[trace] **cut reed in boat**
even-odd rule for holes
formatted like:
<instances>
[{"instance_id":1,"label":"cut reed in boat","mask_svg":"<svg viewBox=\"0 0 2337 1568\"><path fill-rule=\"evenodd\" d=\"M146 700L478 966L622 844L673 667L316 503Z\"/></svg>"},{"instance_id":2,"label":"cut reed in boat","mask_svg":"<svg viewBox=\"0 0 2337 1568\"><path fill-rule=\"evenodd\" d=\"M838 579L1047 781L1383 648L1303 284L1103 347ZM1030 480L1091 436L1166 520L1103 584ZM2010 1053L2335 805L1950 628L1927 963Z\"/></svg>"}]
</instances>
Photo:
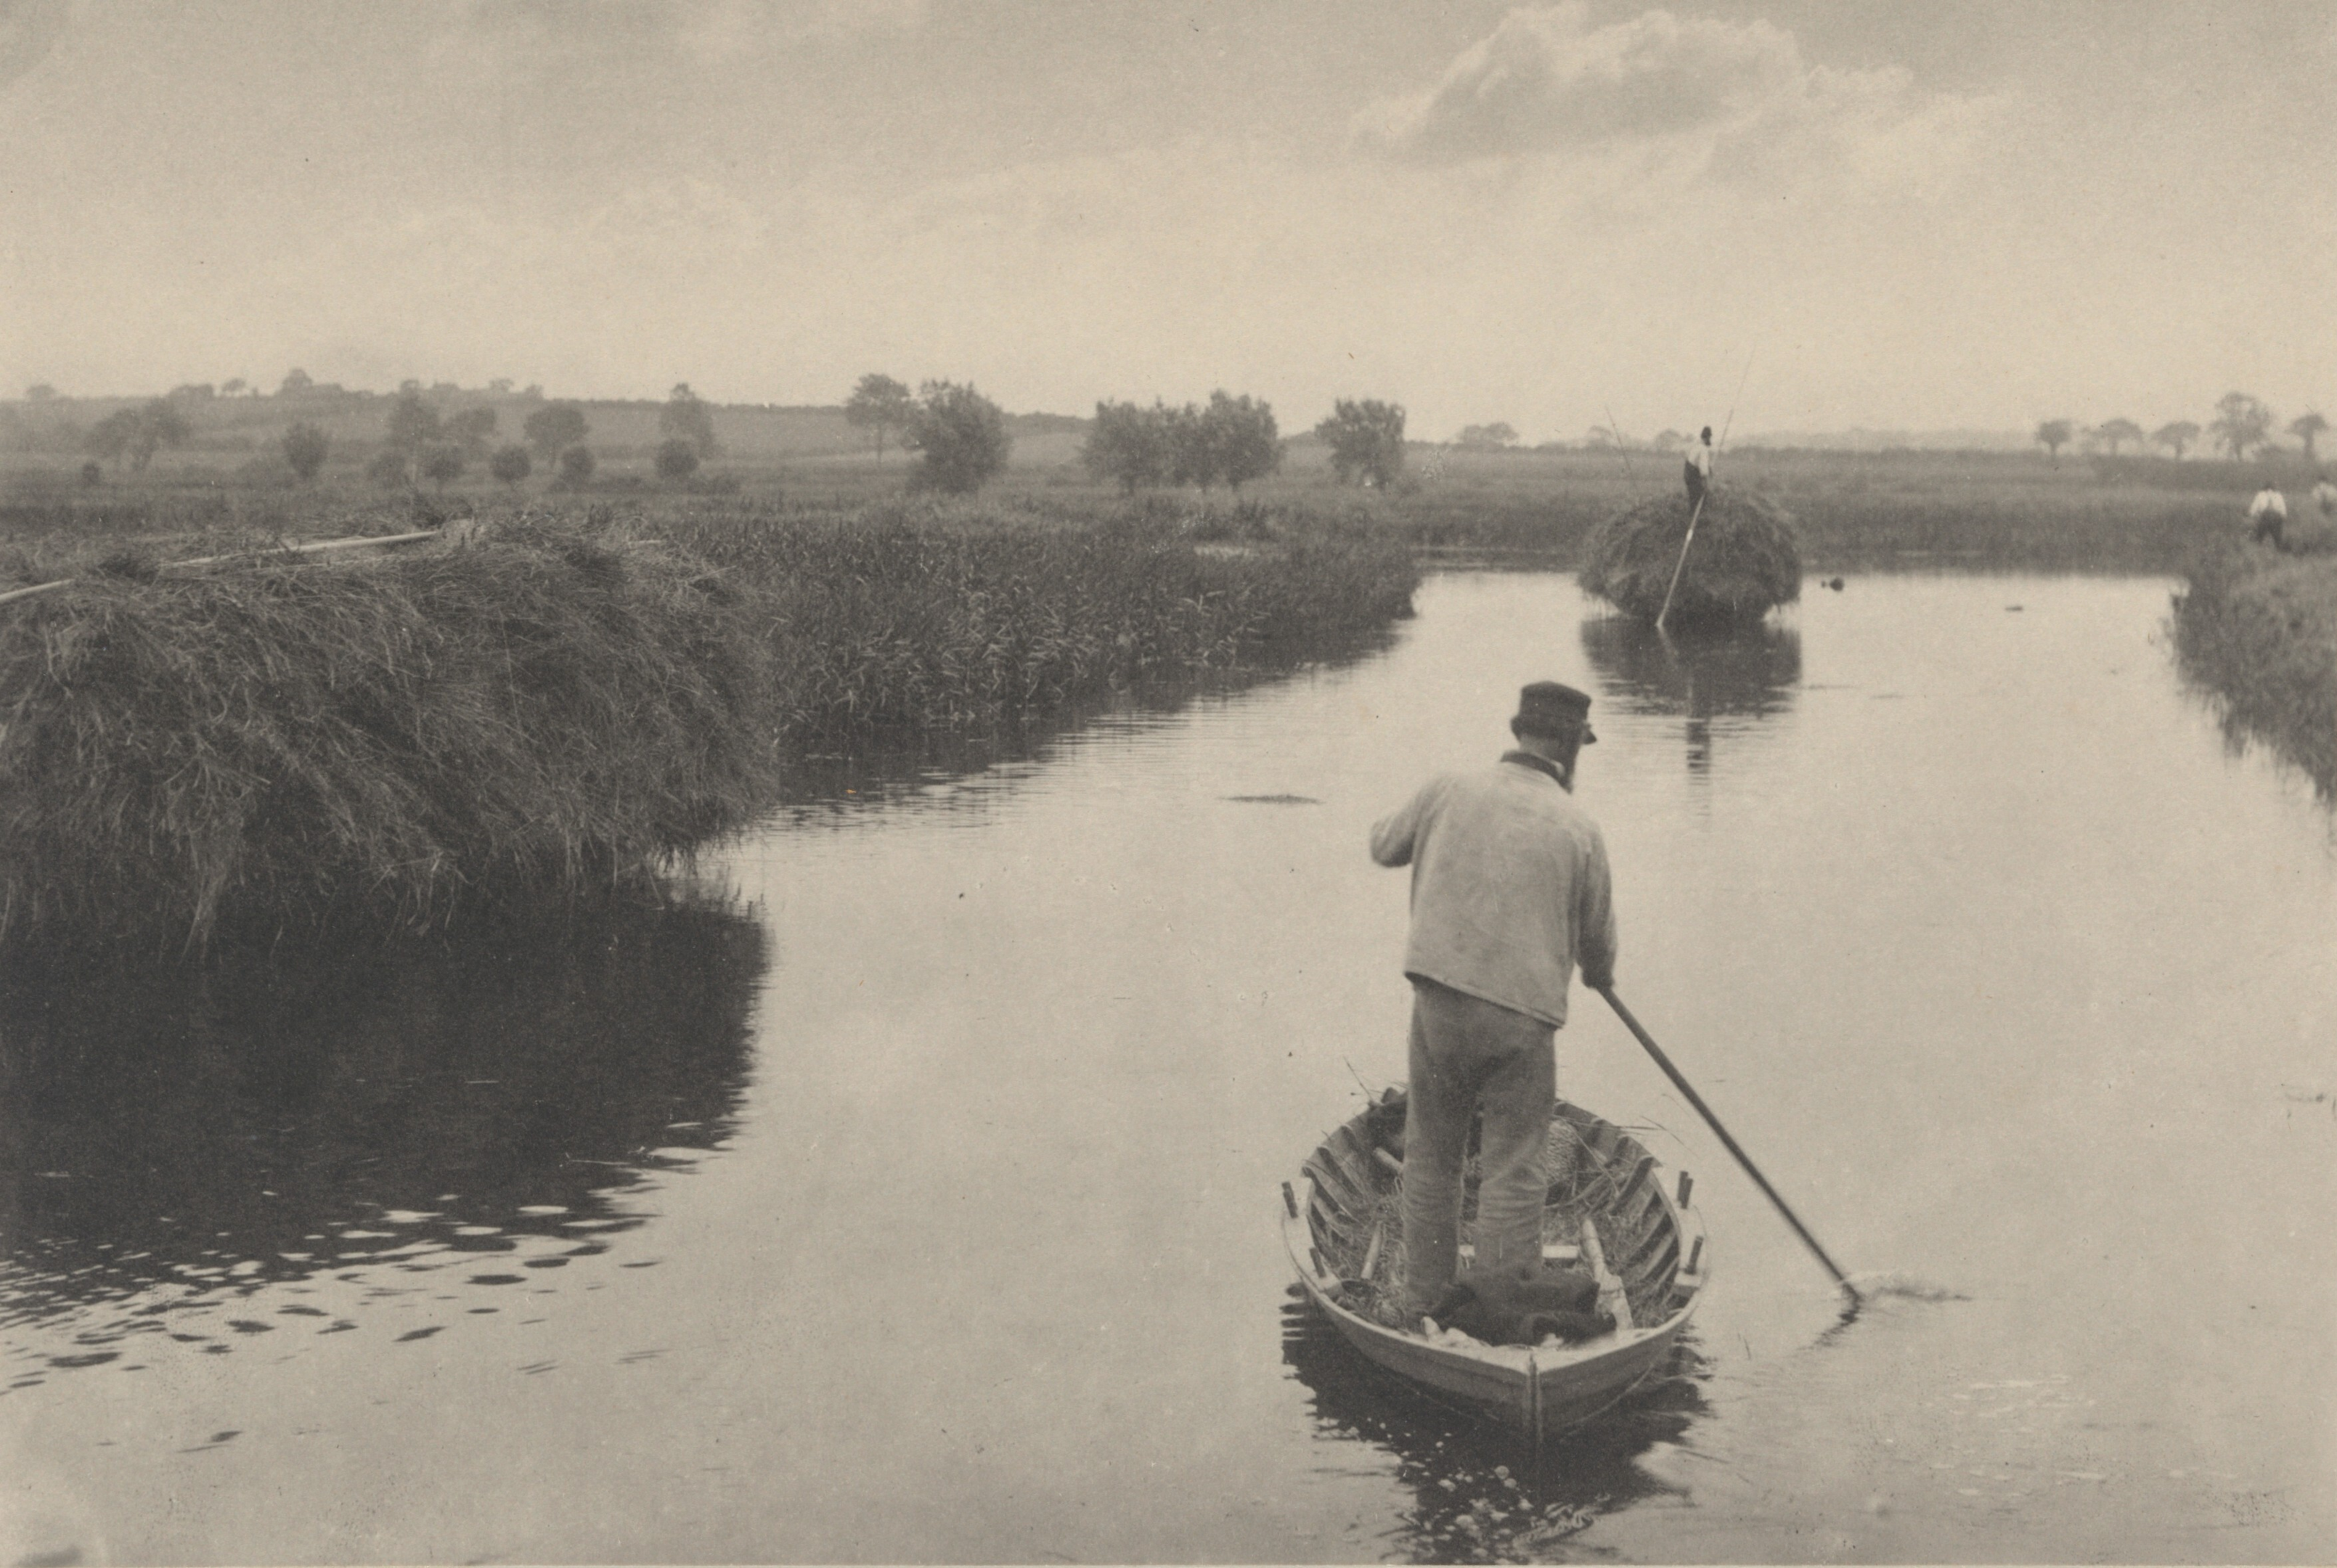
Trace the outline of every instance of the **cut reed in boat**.
<instances>
[{"instance_id":1,"label":"cut reed in boat","mask_svg":"<svg viewBox=\"0 0 2337 1568\"><path fill-rule=\"evenodd\" d=\"M1715 486L1707 492L1683 561L1693 509L1685 495L1670 493L1645 500L1610 517L1591 537L1579 574L1580 586L1633 616L1654 621L1670 598L1667 625L1751 620L1799 597L1801 574L1799 542L1793 519L1783 508L1755 492Z\"/></svg>"}]
</instances>

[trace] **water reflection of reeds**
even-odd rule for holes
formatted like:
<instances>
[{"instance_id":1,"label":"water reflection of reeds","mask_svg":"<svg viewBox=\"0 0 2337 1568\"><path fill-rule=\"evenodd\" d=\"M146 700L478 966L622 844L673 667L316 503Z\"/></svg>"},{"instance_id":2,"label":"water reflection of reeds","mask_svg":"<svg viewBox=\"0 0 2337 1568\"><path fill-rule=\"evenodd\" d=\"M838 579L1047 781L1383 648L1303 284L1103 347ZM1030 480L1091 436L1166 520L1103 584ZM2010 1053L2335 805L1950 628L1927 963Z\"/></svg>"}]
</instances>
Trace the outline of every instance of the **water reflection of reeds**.
<instances>
[{"instance_id":1,"label":"water reflection of reeds","mask_svg":"<svg viewBox=\"0 0 2337 1568\"><path fill-rule=\"evenodd\" d=\"M1283 1310L1284 1361L1310 1392L1318 1440L1364 1442L1395 1456L1398 1479L1414 1494L1389 1554L1421 1563L1550 1560L1565 1540L1605 1514L1672 1490L1637 1462L1655 1446L1677 1441L1706 1407L1700 1385L1707 1374L1690 1334L1680 1339L1667 1367L1615 1409L1535 1450L1526 1439L1428 1397L1356 1354L1294 1286Z\"/></svg>"},{"instance_id":2,"label":"water reflection of reeds","mask_svg":"<svg viewBox=\"0 0 2337 1568\"><path fill-rule=\"evenodd\" d=\"M766 960L761 928L738 913L712 907L634 905L580 915L556 931L480 933L460 945L142 969L95 959L15 963L0 983L0 1328L47 1367L112 1361L132 1337L163 1330L218 1354L246 1335L335 1315L300 1301L300 1283L391 1269L420 1273L449 1268L477 1288L538 1280L645 1222L632 1195L728 1137L747 1073L748 1014Z\"/></svg>"},{"instance_id":3,"label":"water reflection of reeds","mask_svg":"<svg viewBox=\"0 0 2337 1568\"><path fill-rule=\"evenodd\" d=\"M1586 655L1600 677L1607 700L1625 713L1682 717L1689 771L1699 775L1710 770L1715 721L1759 721L1790 711L1803 673L1798 629L1767 621L1725 628L1682 628L1665 633L1637 618L1616 616L1584 619L1580 633Z\"/></svg>"}]
</instances>

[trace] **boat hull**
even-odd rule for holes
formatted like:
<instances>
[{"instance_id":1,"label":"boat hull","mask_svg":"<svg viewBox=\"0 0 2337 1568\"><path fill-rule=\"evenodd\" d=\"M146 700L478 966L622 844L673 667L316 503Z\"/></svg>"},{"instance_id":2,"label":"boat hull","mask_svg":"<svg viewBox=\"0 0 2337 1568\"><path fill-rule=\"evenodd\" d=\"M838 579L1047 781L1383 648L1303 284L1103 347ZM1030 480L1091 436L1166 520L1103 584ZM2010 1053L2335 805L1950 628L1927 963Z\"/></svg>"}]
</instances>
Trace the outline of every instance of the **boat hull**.
<instances>
[{"instance_id":1,"label":"boat hull","mask_svg":"<svg viewBox=\"0 0 2337 1568\"><path fill-rule=\"evenodd\" d=\"M1312 1303L1356 1352L1410 1385L1539 1441L1589 1421L1622 1400L1667 1363L1679 1335L1692 1317L1706 1279L1702 1223L1686 1200L1691 1183L1661 1166L1628 1134L1581 1108L1560 1104L1552 1124L1577 1137L1612 1195L1597 1206L1600 1231L1617 1236L1628 1251L1609 1279L1640 1304L1641 1326L1628 1314L1614 1332L1573 1346L1491 1347L1448 1335L1436 1339L1387 1327L1349 1308L1338 1264L1344 1245L1350 1253L1364 1205L1390 1198L1400 1163L1387 1152L1390 1128L1402 1125L1400 1091L1387 1096L1333 1134L1284 1193L1283 1233L1301 1286Z\"/></svg>"}]
</instances>

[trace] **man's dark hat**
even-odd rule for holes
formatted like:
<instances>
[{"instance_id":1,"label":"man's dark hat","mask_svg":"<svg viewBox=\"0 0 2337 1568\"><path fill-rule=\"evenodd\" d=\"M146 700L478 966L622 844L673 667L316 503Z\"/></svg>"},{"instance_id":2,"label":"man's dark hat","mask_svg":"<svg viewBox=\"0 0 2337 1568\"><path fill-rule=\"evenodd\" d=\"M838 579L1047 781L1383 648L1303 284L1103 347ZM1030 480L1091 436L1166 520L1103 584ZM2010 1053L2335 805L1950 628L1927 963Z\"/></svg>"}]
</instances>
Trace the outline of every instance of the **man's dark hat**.
<instances>
[{"instance_id":1,"label":"man's dark hat","mask_svg":"<svg viewBox=\"0 0 2337 1568\"><path fill-rule=\"evenodd\" d=\"M1587 745L1597 742L1588 718L1591 699L1588 694L1568 686L1550 680L1529 684L1521 689L1519 711L1512 723L1521 732L1543 735L1560 736L1579 733L1581 743Z\"/></svg>"}]
</instances>

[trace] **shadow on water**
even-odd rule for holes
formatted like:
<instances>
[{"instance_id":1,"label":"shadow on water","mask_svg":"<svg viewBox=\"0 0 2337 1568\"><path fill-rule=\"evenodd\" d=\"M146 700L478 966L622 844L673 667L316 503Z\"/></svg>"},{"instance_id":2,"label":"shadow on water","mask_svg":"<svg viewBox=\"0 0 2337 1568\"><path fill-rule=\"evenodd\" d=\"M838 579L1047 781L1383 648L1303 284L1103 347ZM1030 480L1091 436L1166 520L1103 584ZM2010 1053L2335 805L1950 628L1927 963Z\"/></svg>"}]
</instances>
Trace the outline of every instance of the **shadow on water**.
<instances>
[{"instance_id":1,"label":"shadow on water","mask_svg":"<svg viewBox=\"0 0 2337 1568\"><path fill-rule=\"evenodd\" d=\"M1609 616L1585 619L1579 629L1586 654L1603 683L1609 701L1626 713L1684 717L1687 765L1691 774L1706 775L1711 766L1714 719L1760 719L1790 710L1803 673L1798 629L1765 620L1742 627L1684 628L1666 634L1634 618Z\"/></svg>"},{"instance_id":2,"label":"shadow on water","mask_svg":"<svg viewBox=\"0 0 2337 1568\"><path fill-rule=\"evenodd\" d=\"M700 901L603 908L548 930L474 932L459 943L144 968L98 960L16 963L0 978L0 1312L11 1359L58 1368L114 1362L135 1337L161 1335L215 1355L270 1329L353 1329L350 1281L435 1273L436 1291L533 1283L643 1222L640 1196L728 1135L747 1076L749 1011L767 962L762 928L740 913Z\"/></svg>"},{"instance_id":3,"label":"shadow on water","mask_svg":"<svg viewBox=\"0 0 2337 1568\"><path fill-rule=\"evenodd\" d=\"M1619 1407L1534 1452L1526 1439L1426 1396L1356 1354L1294 1285L1283 1310L1284 1361L1312 1394L1311 1406L1319 1438L1363 1442L1395 1456L1398 1478L1415 1496L1389 1547L1405 1560L1426 1563L1542 1560L1565 1554L1564 1542L1604 1514L1672 1490L1637 1463L1654 1446L1677 1441L1706 1408L1701 1385L1708 1374L1690 1335L1682 1335L1667 1367Z\"/></svg>"}]
</instances>

